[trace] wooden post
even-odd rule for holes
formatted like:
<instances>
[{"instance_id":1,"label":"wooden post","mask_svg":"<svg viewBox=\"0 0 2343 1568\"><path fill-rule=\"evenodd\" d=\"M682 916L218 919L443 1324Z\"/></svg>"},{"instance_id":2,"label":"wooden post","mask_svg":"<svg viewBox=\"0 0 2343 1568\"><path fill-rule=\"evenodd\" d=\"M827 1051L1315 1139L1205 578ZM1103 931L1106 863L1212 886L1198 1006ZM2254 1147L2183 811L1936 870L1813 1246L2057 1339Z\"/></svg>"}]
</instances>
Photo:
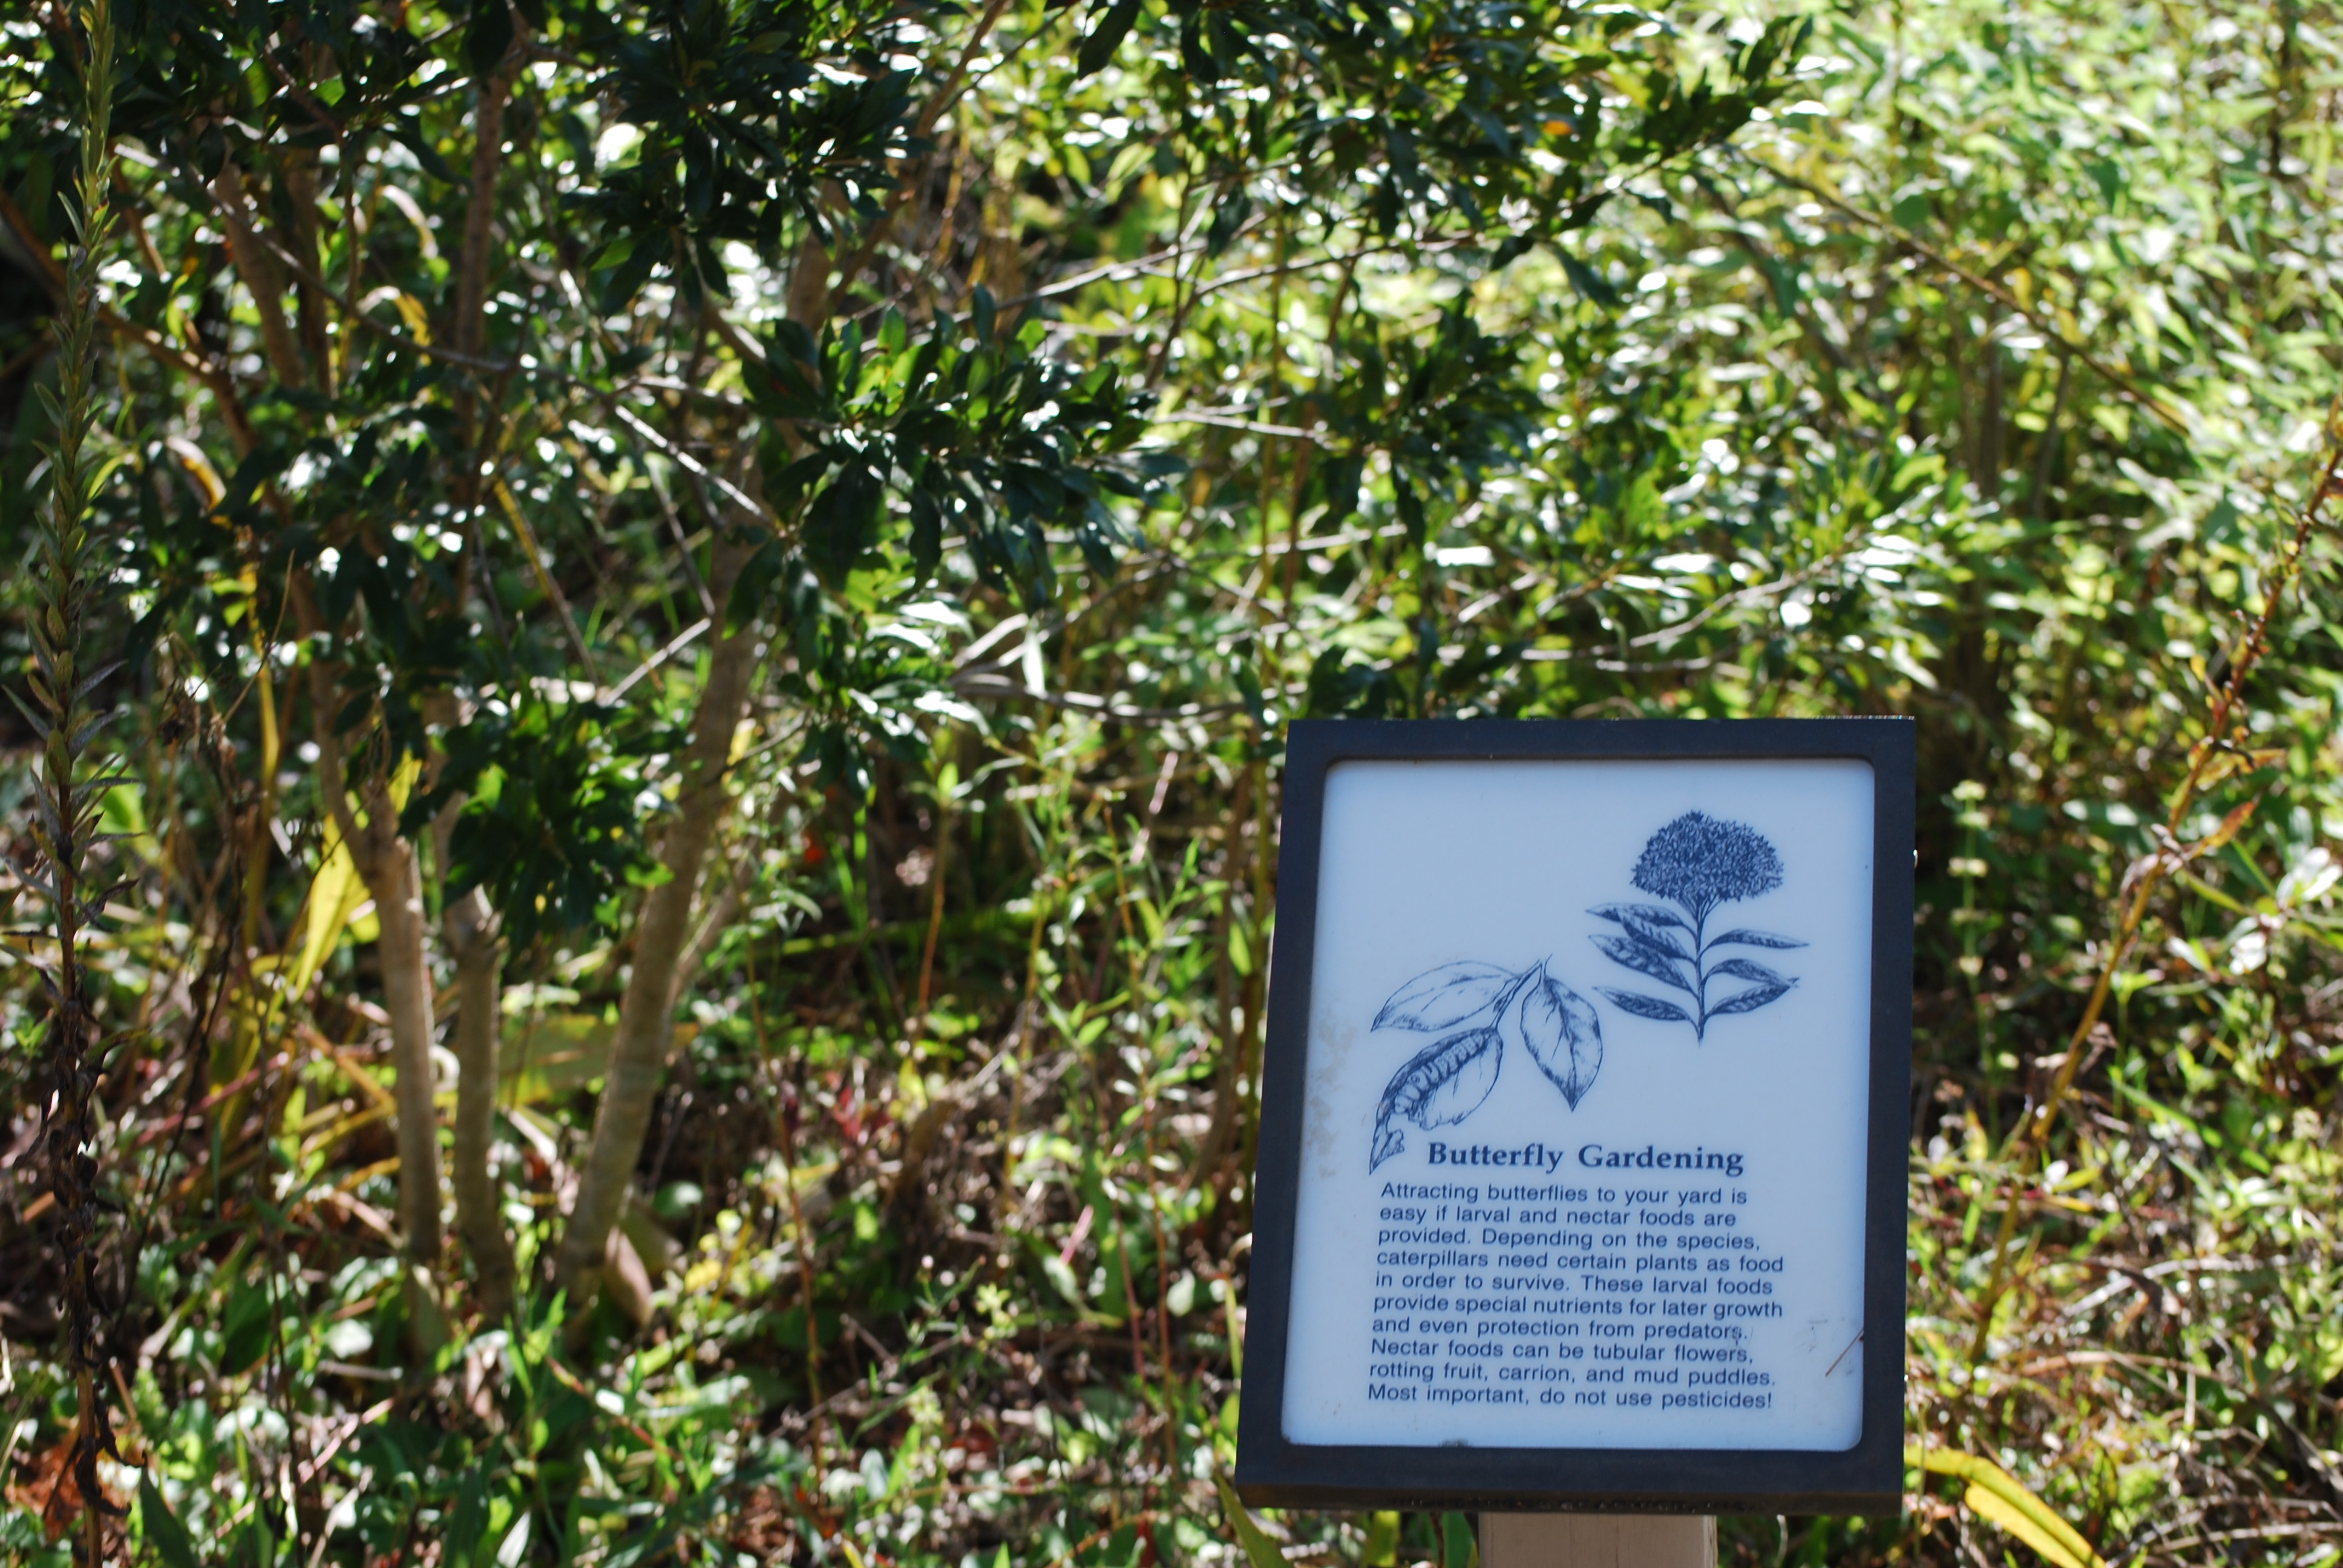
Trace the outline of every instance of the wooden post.
<instances>
[{"instance_id":1,"label":"wooden post","mask_svg":"<svg viewBox=\"0 0 2343 1568\"><path fill-rule=\"evenodd\" d=\"M1481 1514L1479 1543L1482 1568L1717 1568L1716 1521L1715 1516L1496 1513Z\"/></svg>"}]
</instances>

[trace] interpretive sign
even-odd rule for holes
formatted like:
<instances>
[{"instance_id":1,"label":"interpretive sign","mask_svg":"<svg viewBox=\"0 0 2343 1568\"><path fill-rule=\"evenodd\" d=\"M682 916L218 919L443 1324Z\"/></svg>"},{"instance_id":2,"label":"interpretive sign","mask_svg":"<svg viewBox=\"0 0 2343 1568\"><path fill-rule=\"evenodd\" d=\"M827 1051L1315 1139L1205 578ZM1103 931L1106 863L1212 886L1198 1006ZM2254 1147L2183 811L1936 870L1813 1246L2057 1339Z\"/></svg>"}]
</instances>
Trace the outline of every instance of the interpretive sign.
<instances>
[{"instance_id":1,"label":"interpretive sign","mask_svg":"<svg viewBox=\"0 0 2343 1568\"><path fill-rule=\"evenodd\" d=\"M1289 741L1238 1472L1239 1490L1255 1504L1685 1512L1895 1513L1900 1486L1915 728L1902 719L1296 723Z\"/></svg>"}]
</instances>

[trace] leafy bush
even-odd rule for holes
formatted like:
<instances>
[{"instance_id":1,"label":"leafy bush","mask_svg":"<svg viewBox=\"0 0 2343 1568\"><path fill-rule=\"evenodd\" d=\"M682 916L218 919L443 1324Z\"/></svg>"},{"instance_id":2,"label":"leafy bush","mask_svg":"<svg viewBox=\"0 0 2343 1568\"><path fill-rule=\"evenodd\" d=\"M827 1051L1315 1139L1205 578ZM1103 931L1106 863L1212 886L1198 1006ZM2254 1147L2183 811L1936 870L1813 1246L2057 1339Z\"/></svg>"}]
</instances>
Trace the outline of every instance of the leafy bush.
<instances>
[{"instance_id":1,"label":"leafy bush","mask_svg":"<svg viewBox=\"0 0 2343 1568\"><path fill-rule=\"evenodd\" d=\"M1294 716L1915 715L1923 736L1908 1402L1929 1451L2005 1466L2107 1558L2333 1563L2336 829L2332 427L2335 17L2316 6L1856 7L1794 17L1544 4L602 5L275 6L165 0L122 11L103 249L70 250L91 52L62 8L0 32L0 529L28 559L57 479L58 290L92 278L101 367L81 406L98 570L77 645L122 781L89 763L95 925L77 944L98 1039L86 1130L108 1225L44 1199L55 924L23 828L9 852L0 1261L6 1552L65 1563L76 1419L102 1400L120 1437L114 1550L205 1563L764 1561L1068 1568L1291 1561L1470 1565L1465 1520L1230 1512L1214 1482L1232 1454L1283 724ZM1730 1520L1736 1562L1983 1561L2026 1515L1977 1467L1916 1469L1901 1521ZM1690 983L1694 1027L1794 976L1683 943L1765 872L1683 881L1660 854L1604 950ZM1424 1026L1473 1065L1520 1043L1566 1096L1601 1060L1547 984L1505 970L1506 1005ZM14 826L59 779L19 728L0 793ZM10 659L32 661L52 573L11 582ZM94 1285L87 1382L58 1340L79 1266Z\"/></svg>"}]
</instances>

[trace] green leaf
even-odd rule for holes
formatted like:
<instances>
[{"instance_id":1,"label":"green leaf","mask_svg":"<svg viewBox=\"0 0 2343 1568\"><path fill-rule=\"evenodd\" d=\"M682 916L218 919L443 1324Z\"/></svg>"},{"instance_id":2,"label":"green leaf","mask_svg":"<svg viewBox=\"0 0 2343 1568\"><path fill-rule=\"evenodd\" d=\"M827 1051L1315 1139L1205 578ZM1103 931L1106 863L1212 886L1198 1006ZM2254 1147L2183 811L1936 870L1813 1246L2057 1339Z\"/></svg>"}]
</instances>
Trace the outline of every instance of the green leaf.
<instances>
[{"instance_id":1,"label":"green leaf","mask_svg":"<svg viewBox=\"0 0 2343 1568\"><path fill-rule=\"evenodd\" d=\"M1405 476L1394 473L1393 479L1394 505L1410 542L1421 549L1425 541L1425 516L1422 500L1414 487Z\"/></svg>"},{"instance_id":2,"label":"green leaf","mask_svg":"<svg viewBox=\"0 0 2343 1568\"><path fill-rule=\"evenodd\" d=\"M1216 1472L1214 1479L1224 1514L1238 1538L1252 1568L1287 1568L1286 1562L1278 1545L1252 1517L1224 1474Z\"/></svg>"},{"instance_id":3,"label":"green leaf","mask_svg":"<svg viewBox=\"0 0 2343 1568\"><path fill-rule=\"evenodd\" d=\"M1136 22L1141 9L1141 0L1115 0L1113 4L1082 43L1077 57L1076 80L1096 74L1110 61Z\"/></svg>"},{"instance_id":4,"label":"green leaf","mask_svg":"<svg viewBox=\"0 0 2343 1568\"><path fill-rule=\"evenodd\" d=\"M755 620L763 608L773 584L787 564L787 552L778 541L768 540L739 569L725 608L725 634L729 637Z\"/></svg>"},{"instance_id":5,"label":"green leaf","mask_svg":"<svg viewBox=\"0 0 2343 1568\"><path fill-rule=\"evenodd\" d=\"M1363 1568L1391 1568L1395 1563L1400 1533L1400 1513L1392 1511L1372 1513L1361 1558Z\"/></svg>"},{"instance_id":6,"label":"green leaf","mask_svg":"<svg viewBox=\"0 0 2343 1568\"><path fill-rule=\"evenodd\" d=\"M459 1491L457 1503L447 1527L445 1541L445 1560L451 1564L468 1565L473 1562L482 1535L488 1524L488 1505L484 1479L476 1472L467 1476Z\"/></svg>"},{"instance_id":7,"label":"green leaf","mask_svg":"<svg viewBox=\"0 0 2343 1568\"><path fill-rule=\"evenodd\" d=\"M1470 1518L1463 1513L1448 1513L1442 1515L1443 1568L1479 1568L1479 1553Z\"/></svg>"},{"instance_id":8,"label":"green leaf","mask_svg":"<svg viewBox=\"0 0 2343 1568\"><path fill-rule=\"evenodd\" d=\"M486 77L494 74L501 65L510 46L515 33L508 0L478 0L465 35L466 57L476 77Z\"/></svg>"},{"instance_id":9,"label":"green leaf","mask_svg":"<svg viewBox=\"0 0 2343 1568\"><path fill-rule=\"evenodd\" d=\"M806 531L809 554L832 585L841 584L863 550L872 542L874 525L885 492L879 476L860 462L850 462L815 498L808 513Z\"/></svg>"},{"instance_id":10,"label":"green leaf","mask_svg":"<svg viewBox=\"0 0 2343 1568\"><path fill-rule=\"evenodd\" d=\"M1621 302L1620 295L1602 276L1579 258L1557 248L1556 254L1573 287L1582 298L1606 310L1617 308Z\"/></svg>"},{"instance_id":11,"label":"green leaf","mask_svg":"<svg viewBox=\"0 0 2343 1568\"><path fill-rule=\"evenodd\" d=\"M199 1568L199 1562L190 1535L168 1505L151 1476L142 1474L139 1488L140 1521L143 1534L169 1568Z\"/></svg>"},{"instance_id":12,"label":"green leaf","mask_svg":"<svg viewBox=\"0 0 2343 1568\"><path fill-rule=\"evenodd\" d=\"M231 1290L224 1317L225 1334L219 1353L222 1370L232 1373L243 1371L258 1361L270 1345L275 1331L273 1306L267 1288L238 1281Z\"/></svg>"}]
</instances>

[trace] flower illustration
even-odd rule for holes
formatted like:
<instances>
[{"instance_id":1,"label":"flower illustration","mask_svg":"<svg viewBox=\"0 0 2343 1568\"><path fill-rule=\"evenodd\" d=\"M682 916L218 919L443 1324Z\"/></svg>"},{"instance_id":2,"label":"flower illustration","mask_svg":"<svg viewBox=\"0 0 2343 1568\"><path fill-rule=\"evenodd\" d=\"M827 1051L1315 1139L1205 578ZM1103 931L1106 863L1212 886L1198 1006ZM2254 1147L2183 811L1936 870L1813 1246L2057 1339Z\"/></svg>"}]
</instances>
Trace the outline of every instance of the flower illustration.
<instances>
[{"instance_id":1,"label":"flower illustration","mask_svg":"<svg viewBox=\"0 0 2343 1568\"><path fill-rule=\"evenodd\" d=\"M1721 902L1750 899L1781 886L1785 872L1773 843L1747 826L1692 810L1663 828L1648 840L1630 879L1637 890L1674 900L1701 920Z\"/></svg>"},{"instance_id":2,"label":"flower illustration","mask_svg":"<svg viewBox=\"0 0 2343 1568\"><path fill-rule=\"evenodd\" d=\"M1623 928L1624 935L1599 935L1592 939L1611 960L1685 994L1684 1002L1623 990L1596 988L1599 992L1629 1014L1655 1020L1689 1022L1703 1040L1708 1022L1718 1017L1751 1012L1781 998L1798 982L1747 957L1710 958L1715 949L1735 946L1785 950L1807 945L1799 940L1743 927L1709 937L1705 925L1720 904L1755 898L1780 887L1785 875L1779 853L1765 836L1745 824L1691 811L1666 824L1648 839L1630 879L1636 889L1672 900L1675 909L1644 904L1609 904L1589 911ZM1720 978L1743 980L1751 984L1712 1002L1710 986Z\"/></svg>"}]
</instances>

